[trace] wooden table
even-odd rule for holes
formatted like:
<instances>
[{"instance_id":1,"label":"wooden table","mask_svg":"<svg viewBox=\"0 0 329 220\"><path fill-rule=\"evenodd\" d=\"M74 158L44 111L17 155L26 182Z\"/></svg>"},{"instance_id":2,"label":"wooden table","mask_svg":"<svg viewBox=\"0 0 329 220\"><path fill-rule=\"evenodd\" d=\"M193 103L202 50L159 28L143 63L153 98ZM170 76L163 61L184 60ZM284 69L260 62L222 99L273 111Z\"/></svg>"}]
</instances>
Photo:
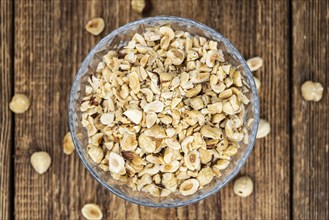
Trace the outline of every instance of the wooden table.
<instances>
[{"instance_id":1,"label":"wooden table","mask_svg":"<svg viewBox=\"0 0 329 220\"><path fill-rule=\"evenodd\" d=\"M325 0L235 0L153 0L153 9L148 16L165 15L172 15L190 18L209 25L227 37L246 58L260 55L264 60L264 67L255 73L262 83L260 91L261 117L267 119L271 124L271 132L268 137L258 140L250 157L241 172L252 177L255 185L254 193L249 197L244 199L234 196L231 183L218 193L198 203L185 207L166 209L156 209L139 206L125 201L108 192L97 183L86 170L76 154L68 156L63 153L61 144L63 136L68 130L68 98L73 79L83 59L99 40L115 28L142 17L132 11L129 0L14 0L0 0L0 83L1 122L0 141L0 219L82 219L80 210L85 203L93 202L101 205L105 219L307 219L328 219L329 181L329 115L328 76L329 64L329 2ZM325 88L322 100L317 103L303 101L299 87L306 80L320 81ZM40 176L32 169L29 160L31 154L39 150L48 151L52 158L52 165L46 174ZM25 93L32 99L32 105L25 114L15 115L8 108L9 102L14 93ZM102 16L106 23L105 31L97 38L84 31L84 25L90 18Z\"/></svg>"}]
</instances>

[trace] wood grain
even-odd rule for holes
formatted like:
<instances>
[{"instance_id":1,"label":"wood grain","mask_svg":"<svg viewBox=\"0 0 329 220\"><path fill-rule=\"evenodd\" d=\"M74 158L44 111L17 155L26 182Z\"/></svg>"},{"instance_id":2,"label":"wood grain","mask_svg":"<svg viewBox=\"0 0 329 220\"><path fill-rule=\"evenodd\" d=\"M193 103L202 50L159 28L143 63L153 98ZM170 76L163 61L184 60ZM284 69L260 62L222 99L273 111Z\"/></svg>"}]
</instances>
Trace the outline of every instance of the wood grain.
<instances>
[{"instance_id":1,"label":"wood grain","mask_svg":"<svg viewBox=\"0 0 329 220\"><path fill-rule=\"evenodd\" d=\"M257 140L253 150L245 166L241 171L239 175L248 175L254 180L255 190L251 196L245 199L234 196L233 191L233 183L231 183L220 192L222 219L288 219L290 214L289 179L290 169L289 162L290 158L289 149L290 145L289 128L289 96L285 95L289 93L289 56L289 52L287 47L289 36L288 28L289 6L288 1L240 1L236 4L223 3L217 7L209 5L209 9L212 8L213 18L219 12L222 14L216 24L216 29L223 33L238 49L246 58L257 56L263 57L264 62L264 66L253 74L261 80L261 85L259 93L260 97L260 117L268 120L271 126L271 133L265 138Z\"/></svg>"},{"instance_id":2,"label":"wood grain","mask_svg":"<svg viewBox=\"0 0 329 220\"><path fill-rule=\"evenodd\" d=\"M258 140L249 158L240 175L249 175L255 182L255 192L246 199L237 198L232 192L233 184L229 184L218 193L196 204L184 207L168 209L155 209L136 205L125 201L106 191L91 176L84 167L76 154L68 156L62 152L61 139L68 130L68 97L74 77L83 59L98 41L114 29L127 23L142 17L132 11L129 0L78 0L64 1L18 0L14 1L0 1L1 16L0 21L0 68L1 80L0 100L1 108L0 155L0 219L8 219L13 211L16 219L81 219L81 207L86 203L92 202L100 205L104 214L104 219L287 219L292 216L296 219L328 219L328 185L329 103L328 97L329 5L327 1L305 1L293 0L291 9L289 0L252 0L248 1L230 0L152 0L153 9L147 16L172 15L194 19L216 29L230 40L245 57L261 56L264 60L264 67L255 73L262 83L260 91L261 117L267 119L271 125L271 132L268 137ZM325 88L323 99L318 103L310 103L303 100L300 93L300 84L309 79L321 82ZM13 91L25 93L32 99L31 108L24 114L16 115L13 127L12 116L7 106ZM36 174L30 165L29 158L32 153L40 150L47 151L52 157L52 164L48 172L42 175ZM94 17L103 17L107 26L100 36L94 37L84 30L85 22ZM11 146L15 148L15 179L10 177ZM15 205L11 210L10 206L11 184L15 186ZM12 20L15 24L14 37L12 33ZM10 133L15 128L13 140ZM14 80L14 89L10 86Z\"/></svg>"},{"instance_id":3,"label":"wood grain","mask_svg":"<svg viewBox=\"0 0 329 220\"><path fill-rule=\"evenodd\" d=\"M18 117L15 123L15 142L16 152L15 175L15 218L20 219L30 218L47 219L76 219L81 216L80 209L85 203L92 202L100 204L103 210L105 219L184 219L275 218L280 219L289 217L289 126L288 113L289 97L284 95L288 92L288 51L285 45L288 32L288 22L285 18L288 14L287 2L281 1L275 4L271 1L204 1L200 0L186 1L153 1L151 16L166 14L187 17L202 22L218 30L231 40L246 58L257 55L264 57L265 67L257 73L262 82L261 97L262 116L272 123L272 132L270 136L258 142L242 173L250 175L255 181L256 187L255 193L248 199L240 199L233 195L231 183L219 193L199 203L175 209L154 209L140 206L126 202L103 189L89 174L79 161L77 155L67 156L62 153L61 140L67 129L67 105L70 88L75 74L79 65L92 47L104 36L115 28L140 17L131 11L130 2L121 0L111 1L30 1L15 1L15 68L15 88L25 91L32 97L32 107L27 113ZM29 158L32 153L39 150L47 151L54 160L48 172L41 176L36 174L29 164ZM99 37L90 36L84 29L84 25L90 18L102 16L106 22L106 29ZM278 22L277 26L273 29L272 22Z\"/></svg>"},{"instance_id":4,"label":"wood grain","mask_svg":"<svg viewBox=\"0 0 329 220\"><path fill-rule=\"evenodd\" d=\"M11 187L12 173L12 141L13 143L12 134L13 128L12 124L13 120L12 114L8 107L12 94L12 85L13 79L12 72L12 59L13 55L12 46L13 28L12 24L13 20L13 5L11 1L0 1L0 28L1 26L0 35L0 219L8 219L12 216L11 197L13 188Z\"/></svg>"},{"instance_id":5,"label":"wood grain","mask_svg":"<svg viewBox=\"0 0 329 220\"><path fill-rule=\"evenodd\" d=\"M107 33L127 21L118 19L124 17L123 4L119 1L105 1L103 6L100 1L15 1L15 33L15 52L15 88L19 88L28 92L32 99L32 105L30 110L15 121L17 129L15 135L16 158L15 163L15 187L16 191L15 200L15 218L20 219L77 219L81 216L80 211L85 203L94 202L102 205L105 216L114 219L123 218L124 214L117 204L122 206L124 202L104 190L90 175L79 160L77 155L67 156L62 152L61 139L68 130L68 99L71 86L76 72L80 64L91 48ZM29 162L29 158L32 153L40 150L46 151L52 156L52 164L47 173L40 175L34 172ZM84 30L84 26L87 21L95 16L103 16L107 22L106 29L101 36L95 37L89 34ZM110 216L105 210L111 212Z\"/></svg>"},{"instance_id":6,"label":"wood grain","mask_svg":"<svg viewBox=\"0 0 329 220\"><path fill-rule=\"evenodd\" d=\"M258 141L253 152L241 173L249 175L254 179L256 187L255 193L247 199L238 198L233 194L232 183L227 186L219 193L198 203L175 209L157 211L157 217L162 218L197 219L288 219L290 211L289 196L289 107L289 97L284 95L289 92L288 84L289 80L288 67L288 49L285 45L288 38L288 12L288 2L282 1L278 2L270 1L184 1L177 2L167 1L165 5L162 1L153 1L155 7L151 15L167 14L185 17L200 21L214 28L224 34L241 52L245 57L259 56L263 57L265 62L263 69L256 73L263 85L260 93L261 101L261 116L270 121L272 131L270 136L265 139ZM140 207L141 213L153 213L151 208ZM278 25L273 27L273 21ZM146 214L140 216L147 218Z\"/></svg>"},{"instance_id":7,"label":"wood grain","mask_svg":"<svg viewBox=\"0 0 329 220\"><path fill-rule=\"evenodd\" d=\"M328 171L329 167L329 98L328 94L329 82L328 72L329 68L328 62L329 58L329 1L295 1L293 3L293 108L293 183L293 215L294 219L329 219L329 175ZM300 87L305 80L310 80L319 82L323 85L324 89L323 97L319 103L307 102L301 97Z\"/></svg>"}]
</instances>

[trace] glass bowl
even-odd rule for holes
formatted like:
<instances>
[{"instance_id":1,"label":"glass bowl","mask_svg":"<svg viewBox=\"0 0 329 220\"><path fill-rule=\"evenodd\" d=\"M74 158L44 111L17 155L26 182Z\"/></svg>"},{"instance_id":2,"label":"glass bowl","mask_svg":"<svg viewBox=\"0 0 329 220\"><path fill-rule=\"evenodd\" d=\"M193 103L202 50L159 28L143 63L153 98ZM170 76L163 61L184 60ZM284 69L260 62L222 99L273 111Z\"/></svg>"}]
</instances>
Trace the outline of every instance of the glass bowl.
<instances>
[{"instance_id":1,"label":"glass bowl","mask_svg":"<svg viewBox=\"0 0 329 220\"><path fill-rule=\"evenodd\" d=\"M176 17L152 17L143 19L129 23L113 31L99 42L90 52L83 62L74 81L70 96L69 107L69 125L75 148L86 168L99 183L108 190L118 196L126 200L140 205L154 207L175 207L187 205L201 200L217 192L229 182L239 171L245 162L253 147L258 126L259 118L259 106L257 89L256 89L252 74L245 61L240 54L227 39L213 29L203 24L188 19ZM254 118L254 122L249 130L249 143L245 144L241 143L238 153L233 157L229 166L222 174L221 178L215 179L209 184L192 195L186 196L172 194L168 197L155 197L146 192L134 191L123 183L113 179L109 172L105 172L98 167L87 154L86 147L88 141L86 129L81 124L81 117L80 104L85 91L85 87L88 83L88 75L95 72L98 63L106 52L110 49L120 48L123 44L133 37L136 32L142 33L145 27L162 25L164 24L170 24L173 29L187 31L194 35L202 36L217 41L220 49L222 49L227 60L237 67L245 77L245 79L251 90L250 94L246 96L251 100L247 108L246 107L245 119Z\"/></svg>"}]
</instances>

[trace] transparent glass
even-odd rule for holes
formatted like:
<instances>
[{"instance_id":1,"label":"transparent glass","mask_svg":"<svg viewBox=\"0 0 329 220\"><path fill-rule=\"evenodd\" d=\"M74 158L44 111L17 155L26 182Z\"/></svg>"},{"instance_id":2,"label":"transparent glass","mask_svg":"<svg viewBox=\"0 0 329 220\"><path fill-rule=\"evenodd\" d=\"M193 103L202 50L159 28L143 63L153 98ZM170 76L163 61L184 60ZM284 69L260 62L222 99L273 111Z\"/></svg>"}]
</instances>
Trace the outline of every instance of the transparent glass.
<instances>
[{"instance_id":1,"label":"transparent glass","mask_svg":"<svg viewBox=\"0 0 329 220\"><path fill-rule=\"evenodd\" d=\"M81 65L73 85L70 96L69 111L69 124L75 148L86 168L101 185L116 195L128 201L145 206L158 207L174 207L187 205L201 200L217 192L229 182L239 171L245 162L253 147L258 126L259 118L259 107L258 96L252 74L245 61L240 54L226 38L214 30L203 24L188 19L176 17L151 17L129 23L115 30L100 41L90 52ZM234 65L238 67L243 74L247 83L251 90L250 94L247 95L251 101L246 110L245 119L254 118L254 122L249 131L249 142L247 145L242 143L239 151L233 158L229 166L223 173L222 177L214 180L203 188L194 194L189 196L185 196L173 194L168 197L162 198L156 197L144 192L134 191L123 183L113 179L109 173L102 170L87 155L86 148L88 141L86 131L81 124L81 117L80 104L85 91L85 86L88 84L87 79L89 75L95 72L97 65L105 53L110 49L120 48L123 44L133 37L136 32L142 33L145 27L164 25L162 24L170 24L173 29L187 31L193 35L202 36L219 42L219 48L223 50L226 59Z\"/></svg>"}]
</instances>

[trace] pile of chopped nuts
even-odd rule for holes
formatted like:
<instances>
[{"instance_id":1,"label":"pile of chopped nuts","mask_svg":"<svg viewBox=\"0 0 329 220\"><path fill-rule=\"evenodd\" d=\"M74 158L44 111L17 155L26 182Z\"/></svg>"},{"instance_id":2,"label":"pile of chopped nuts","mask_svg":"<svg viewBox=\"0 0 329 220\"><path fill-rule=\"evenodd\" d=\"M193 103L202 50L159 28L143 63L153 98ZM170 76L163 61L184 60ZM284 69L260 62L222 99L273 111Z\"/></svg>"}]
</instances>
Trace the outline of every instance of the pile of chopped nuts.
<instances>
[{"instance_id":1,"label":"pile of chopped nuts","mask_svg":"<svg viewBox=\"0 0 329 220\"><path fill-rule=\"evenodd\" d=\"M98 65L96 72L88 78L89 83L86 87L84 96L81 104L82 118L82 124L87 130L89 141L87 148L90 158L105 171L110 173L114 179L121 181L135 190L147 192L155 196L165 197L173 193L179 193L183 195L191 195L211 182L215 177L219 178L224 170L229 166L231 158L239 151L239 142L248 143L248 130L254 119L244 120L246 106L250 103L246 95L250 92L249 87L240 71L234 66L226 61L222 51L218 47L218 43L203 37L193 36L189 32L175 31L169 26L156 27L147 28L143 34L136 33L126 46L116 51L112 50L103 56L102 60Z\"/></svg>"}]
</instances>

